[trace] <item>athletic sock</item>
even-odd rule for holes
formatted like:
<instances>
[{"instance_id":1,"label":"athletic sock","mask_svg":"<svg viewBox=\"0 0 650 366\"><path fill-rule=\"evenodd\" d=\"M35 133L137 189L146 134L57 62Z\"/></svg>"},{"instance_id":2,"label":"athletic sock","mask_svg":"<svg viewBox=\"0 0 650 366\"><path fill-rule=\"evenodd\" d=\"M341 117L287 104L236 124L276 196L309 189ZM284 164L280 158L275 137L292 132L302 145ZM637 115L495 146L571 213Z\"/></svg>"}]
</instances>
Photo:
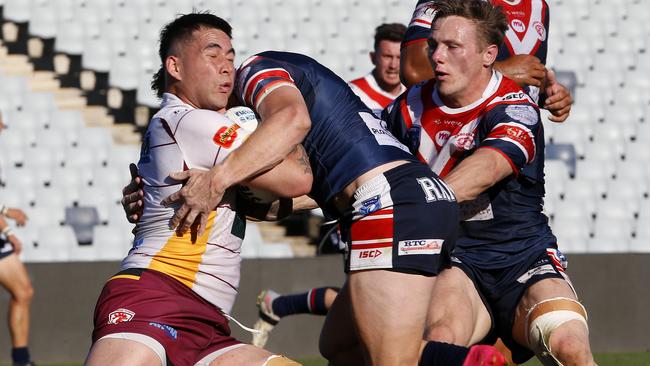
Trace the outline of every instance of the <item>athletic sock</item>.
<instances>
[{"instance_id":1,"label":"athletic sock","mask_svg":"<svg viewBox=\"0 0 650 366\"><path fill-rule=\"evenodd\" d=\"M423 350L422 353L419 364L421 366L462 366L466 357L469 352L469 348L442 342L429 341Z\"/></svg>"},{"instance_id":2,"label":"athletic sock","mask_svg":"<svg viewBox=\"0 0 650 366\"><path fill-rule=\"evenodd\" d=\"M283 295L273 300L272 306L274 314L281 318L289 315L298 314L304 314L308 313L318 315L324 315L328 313L325 304L325 293L329 287L323 287L321 288L315 288L305 293L290 295Z\"/></svg>"},{"instance_id":3,"label":"athletic sock","mask_svg":"<svg viewBox=\"0 0 650 366\"><path fill-rule=\"evenodd\" d=\"M27 363L30 362L30 356L29 352L28 347L20 347L16 348L12 348L12 359L14 364L22 365Z\"/></svg>"}]
</instances>

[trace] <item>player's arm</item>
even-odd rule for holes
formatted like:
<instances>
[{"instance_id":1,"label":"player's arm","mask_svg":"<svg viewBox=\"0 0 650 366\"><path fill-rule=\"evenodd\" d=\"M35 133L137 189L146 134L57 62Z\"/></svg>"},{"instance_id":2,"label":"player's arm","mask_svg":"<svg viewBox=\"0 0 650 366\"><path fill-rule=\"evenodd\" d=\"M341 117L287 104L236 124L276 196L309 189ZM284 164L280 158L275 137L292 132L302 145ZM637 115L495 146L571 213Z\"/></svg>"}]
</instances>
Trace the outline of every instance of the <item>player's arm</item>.
<instances>
[{"instance_id":1,"label":"player's arm","mask_svg":"<svg viewBox=\"0 0 650 366\"><path fill-rule=\"evenodd\" d=\"M0 207L0 214L6 217L15 221L18 226L23 226L25 225L28 218L26 214L20 209L16 208L8 207L4 206L6 207Z\"/></svg>"},{"instance_id":2,"label":"player's arm","mask_svg":"<svg viewBox=\"0 0 650 366\"><path fill-rule=\"evenodd\" d=\"M537 57L526 54L524 55L515 55L501 61L497 61L494 66L495 69L516 82L521 86L535 86L543 89L546 82L546 69L539 59Z\"/></svg>"},{"instance_id":3,"label":"player's arm","mask_svg":"<svg viewBox=\"0 0 650 366\"><path fill-rule=\"evenodd\" d=\"M204 230L209 212L219 203L226 189L269 169L280 163L297 144L301 143L311 127L311 121L301 93L294 87L280 87L267 94L257 107L257 111L262 120L261 124L239 148L231 153L222 163L217 165L207 172L192 169L187 171L171 174L170 177L177 180L187 180L183 188L162 201L164 205L179 201L183 203L171 221L170 226L184 233L198 218L200 222L199 234ZM311 189L311 185L297 188L307 194Z\"/></svg>"},{"instance_id":4,"label":"player's arm","mask_svg":"<svg viewBox=\"0 0 650 366\"><path fill-rule=\"evenodd\" d=\"M486 137L481 141L477 150L458 164L444 179L454 190L458 203L475 199L482 193L505 178L513 174L518 174L520 170L533 161L536 156L536 134L540 129L541 122L537 108L531 102L529 103L497 106L482 119L479 129L485 131Z\"/></svg>"},{"instance_id":5,"label":"player's arm","mask_svg":"<svg viewBox=\"0 0 650 366\"><path fill-rule=\"evenodd\" d=\"M426 42L423 38L421 41L413 42L402 46L400 53L400 79L407 88L414 84L431 79L435 76L432 66L429 60L428 51L428 47Z\"/></svg>"},{"instance_id":6,"label":"player's arm","mask_svg":"<svg viewBox=\"0 0 650 366\"><path fill-rule=\"evenodd\" d=\"M482 193L500 181L513 173L513 169L507 159L500 153L492 149L478 149L477 151L465 159L448 174L444 180L453 190L459 203L475 199Z\"/></svg>"}]
</instances>

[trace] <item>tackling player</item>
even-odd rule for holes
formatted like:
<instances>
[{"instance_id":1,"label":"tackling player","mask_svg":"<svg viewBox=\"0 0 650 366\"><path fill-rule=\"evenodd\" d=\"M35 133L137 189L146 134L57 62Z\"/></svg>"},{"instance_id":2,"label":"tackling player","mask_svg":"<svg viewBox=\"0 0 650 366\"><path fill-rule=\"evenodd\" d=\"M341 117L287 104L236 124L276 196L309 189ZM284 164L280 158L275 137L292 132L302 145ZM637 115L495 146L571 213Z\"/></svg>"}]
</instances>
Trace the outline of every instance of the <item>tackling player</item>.
<instances>
[{"instance_id":1,"label":"tackling player","mask_svg":"<svg viewBox=\"0 0 650 366\"><path fill-rule=\"evenodd\" d=\"M181 188L183 182L168 177L171 172L186 169L208 169L221 162L237 148L256 127L256 120L252 111L242 108L229 111L223 115L234 81L234 50L231 44L231 27L227 22L211 14L200 13L181 16L166 26L161 33L160 55L163 66L153 84L163 99L160 111L153 116L145 136L138 165L144 187L144 210L137 226L134 245L122 263L120 272L107 281L97 303L94 318L93 344L86 361L86 365L212 365L298 365L292 361L259 348L242 343L231 337L228 321L239 283L240 251L246 222L233 189L229 190L209 210L206 224L198 234L195 228L186 233L176 232L168 226L178 206L160 204L163 198ZM283 162L267 173L252 178L248 183L287 197L302 195L311 188L311 171L301 163L304 152L296 148Z\"/></svg>"},{"instance_id":2,"label":"tackling player","mask_svg":"<svg viewBox=\"0 0 650 366\"><path fill-rule=\"evenodd\" d=\"M548 5L545 0L490 0L496 6L502 6L509 24L504 41L500 48L494 68L524 87L536 103L544 106L551 114L548 118L554 122L564 122L569 116L572 100L569 91L555 79L554 71L545 69L548 43L549 17ZM426 40L430 32L431 22L435 13L435 3L439 0L419 0L402 44L400 73L403 83L408 86L431 79L434 75L428 60Z\"/></svg>"},{"instance_id":3,"label":"tackling player","mask_svg":"<svg viewBox=\"0 0 650 366\"><path fill-rule=\"evenodd\" d=\"M385 115L392 131L451 186L461 204L462 222L451 268L439 275L432 299L427 338L462 345L494 341L499 336L512 351L514 362L523 363L534 354L546 365L594 365L589 345L586 311L580 303L566 272L566 260L557 247L556 241L541 210L544 192L543 179L544 146L543 129L536 104L516 83L492 68L507 26L505 17L498 8L479 0L444 0L436 3L436 14L428 43L429 57L436 78L409 88L387 111Z\"/></svg>"}]
</instances>

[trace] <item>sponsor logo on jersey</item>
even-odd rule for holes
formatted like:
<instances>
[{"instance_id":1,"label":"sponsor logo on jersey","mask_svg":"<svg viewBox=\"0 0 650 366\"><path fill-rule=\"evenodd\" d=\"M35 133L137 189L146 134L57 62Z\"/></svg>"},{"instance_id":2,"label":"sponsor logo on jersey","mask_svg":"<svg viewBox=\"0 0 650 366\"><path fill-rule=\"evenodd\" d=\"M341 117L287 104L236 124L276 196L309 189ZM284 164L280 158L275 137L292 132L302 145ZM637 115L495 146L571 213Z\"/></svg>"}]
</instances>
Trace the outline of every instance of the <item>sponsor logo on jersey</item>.
<instances>
[{"instance_id":1,"label":"sponsor logo on jersey","mask_svg":"<svg viewBox=\"0 0 650 366\"><path fill-rule=\"evenodd\" d=\"M239 129L239 125L235 124L229 127L224 126L219 129L216 133L213 138L214 143L222 147L226 148L230 148L236 139L237 137L237 130Z\"/></svg>"},{"instance_id":2,"label":"sponsor logo on jersey","mask_svg":"<svg viewBox=\"0 0 650 366\"><path fill-rule=\"evenodd\" d=\"M407 255L415 255L424 254L422 255L440 254L444 239L422 239L420 240L408 240L400 241L398 247L398 256Z\"/></svg>"},{"instance_id":3,"label":"sponsor logo on jersey","mask_svg":"<svg viewBox=\"0 0 650 366\"><path fill-rule=\"evenodd\" d=\"M535 125L538 121L537 114L534 108L530 106L524 105L509 105L505 110L505 112L509 117L526 125Z\"/></svg>"},{"instance_id":4,"label":"sponsor logo on jersey","mask_svg":"<svg viewBox=\"0 0 650 366\"><path fill-rule=\"evenodd\" d=\"M376 249L372 249L370 250L363 250L359 251L358 258L376 258L380 257L383 253L382 250Z\"/></svg>"},{"instance_id":5,"label":"sponsor logo on jersey","mask_svg":"<svg viewBox=\"0 0 650 366\"><path fill-rule=\"evenodd\" d=\"M135 315L135 313L129 310L124 308L120 308L112 312L108 315L108 324L117 324L125 322L131 321Z\"/></svg>"},{"instance_id":6,"label":"sponsor logo on jersey","mask_svg":"<svg viewBox=\"0 0 650 366\"><path fill-rule=\"evenodd\" d=\"M556 273L556 271L551 264L544 264L546 265L539 266L532 269L531 269L517 279L517 282L524 284L525 283L534 276L536 276L551 273Z\"/></svg>"},{"instance_id":7,"label":"sponsor logo on jersey","mask_svg":"<svg viewBox=\"0 0 650 366\"><path fill-rule=\"evenodd\" d=\"M442 130L444 131L438 131L435 136L435 141L437 145L441 146L445 144L449 139L451 137L451 133L448 131Z\"/></svg>"},{"instance_id":8,"label":"sponsor logo on jersey","mask_svg":"<svg viewBox=\"0 0 650 366\"><path fill-rule=\"evenodd\" d=\"M175 340L177 339L177 331L176 329L172 327L167 325L154 322L150 322L149 325L164 331L168 337L169 337Z\"/></svg>"},{"instance_id":9,"label":"sponsor logo on jersey","mask_svg":"<svg viewBox=\"0 0 650 366\"><path fill-rule=\"evenodd\" d=\"M368 199L367 199L361 203L361 207L359 209L359 213L363 215L369 215L369 214L378 210L382 208L381 203L380 195L377 195Z\"/></svg>"},{"instance_id":10,"label":"sponsor logo on jersey","mask_svg":"<svg viewBox=\"0 0 650 366\"><path fill-rule=\"evenodd\" d=\"M539 40L544 41L546 40L546 31L545 27L542 22L536 21L533 24L533 28L534 28L538 36Z\"/></svg>"},{"instance_id":11,"label":"sponsor logo on jersey","mask_svg":"<svg viewBox=\"0 0 650 366\"><path fill-rule=\"evenodd\" d=\"M522 2L521 1L521 0L502 0L507 4L513 6L517 5Z\"/></svg>"},{"instance_id":12,"label":"sponsor logo on jersey","mask_svg":"<svg viewBox=\"0 0 650 366\"><path fill-rule=\"evenodd\" d=\"M501 98L502 101L519 100L526 100L527 98L526 99L527 96L525 92L521 91L517 92L512 92L505 95Z\"/></svg>"},{"instance_id":13,"label":"sponsor logo on jersey","mask_svg":"<svg viewBox=\"0 0 650 366\"><path fill-rule=\"evenodd\" d=\"M524 22L519 19L513 19L510 25L513 30L517 32L521 33L525 32L526 28Z\"/></svg>"}]
</instances>

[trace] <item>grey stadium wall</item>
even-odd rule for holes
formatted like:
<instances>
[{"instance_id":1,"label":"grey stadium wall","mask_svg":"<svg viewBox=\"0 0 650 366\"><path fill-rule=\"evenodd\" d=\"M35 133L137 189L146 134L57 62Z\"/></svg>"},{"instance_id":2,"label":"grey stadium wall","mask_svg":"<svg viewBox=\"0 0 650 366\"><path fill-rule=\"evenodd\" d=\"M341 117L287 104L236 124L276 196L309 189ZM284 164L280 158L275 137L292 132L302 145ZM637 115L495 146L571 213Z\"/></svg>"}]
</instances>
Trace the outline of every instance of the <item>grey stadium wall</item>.
<instances>
[{"instance_id":1,"label":"grey stadium wall","mask_svg":"<svg viewBox=\"0 0 650 366\"><path fill-rule=\"evenodd\" d=\"M597 352L632 351L650 351L650 338L646 335L650 325L650 317L647 312L650 307L650 254L569 254L569 272L584 304L589 311L592 347ZM117 262L86 262L82 263L44 263L27 265L36 292L33 300L30 347L35 360L42 363L83 361L89 347L94 305L104 281L118 270ZM256 319L255 296L261 288L272 288L283 293L303 291L318 286L340 286L344 279L341 256L327 256L315 258L243 260L241 290L232 315L250 327ZM293 357L318 357L318 336L324 318L306 315L285 318L272 333L268 346L270 350L283 353ZM10 346L5 314L10 296L2 290L0 297L0 362L8 362ZM251 336L236 325L230 324L234 335L242 340L249 341ZM406 303L403 311L408 311Z\"/></svg>"}]
</instances>

